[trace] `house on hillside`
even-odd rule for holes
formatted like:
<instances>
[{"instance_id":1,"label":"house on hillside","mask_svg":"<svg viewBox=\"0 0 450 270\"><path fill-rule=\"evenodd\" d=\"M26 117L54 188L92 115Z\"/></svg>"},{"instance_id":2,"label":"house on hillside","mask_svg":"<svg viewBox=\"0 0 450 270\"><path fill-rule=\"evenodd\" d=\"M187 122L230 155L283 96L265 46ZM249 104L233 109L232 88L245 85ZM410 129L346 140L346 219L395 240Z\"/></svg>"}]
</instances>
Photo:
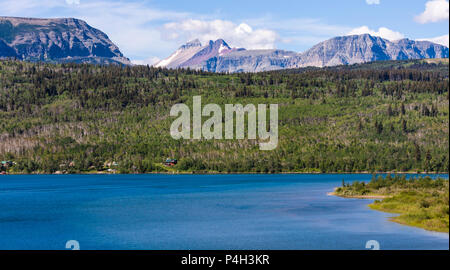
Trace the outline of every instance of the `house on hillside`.
<instances>
[{"instance_id":1,"label":"house on hillside","mask_svg":"<svg viewBox=\"0 0 450 270\"><path fill-rule=\"evenodd\" d=\"M7 172L8 168L13 166L13 165L17 163L10 161L1 161L0 166L0 174L7 174Z\"/></svg>"},{"instance_id":2,"label":"house on hillside","mask_svg":"<svg viewBox=\"0 0 450 270\"><path fill-rule=\"evenodd\" d=\"M173 159L167 158L165 162L164 161L164 165L169 166L173 166L177 164L177 159Z\"/></svg>"},{"instance_id":3,"label":"house on hillside","mask_svg":"<svg viewBox=\"0 0 450 270\"><path fill-rule=\"evenodd\" d=\"M14 163L11 161L1 161L1 166L5 167L9 167L13 166Z\"/></svg>"}]
</instances>

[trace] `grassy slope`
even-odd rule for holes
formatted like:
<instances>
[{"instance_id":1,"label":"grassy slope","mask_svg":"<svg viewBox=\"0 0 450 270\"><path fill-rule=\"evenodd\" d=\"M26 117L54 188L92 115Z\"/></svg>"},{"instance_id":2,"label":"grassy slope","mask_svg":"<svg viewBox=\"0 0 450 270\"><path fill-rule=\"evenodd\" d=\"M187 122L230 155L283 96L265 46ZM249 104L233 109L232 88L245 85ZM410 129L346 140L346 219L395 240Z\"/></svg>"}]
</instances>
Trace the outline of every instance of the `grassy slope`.
<instances>
[{"instance_id":1,"label":"grassy slope","mask_svg":"<svg viewBox=\"0 0 450 270\"><path fill-rule=\"evenodd\" d=\"M419 61L378 62L362 65L321 69L308 69L252 74L198 74L152 69L141 67L125 68L78 65L46 65L0 60L0 160L15 160L18 164L8 172L46 172L65 171L70 173L100 171L105 169L104 163L117 161L120 173L167 171L157 164L169 157L179 159L179 164L170 170L184 172L359 172L390 171L448 171L448 85L448 65L429 65ZM169 136L169 127L174 118L169 117L170 106L183 101L191 107L193 95L202 95L202 103L279 104L279 145L275 151L260 151L256 140L176 141ZM379 79L404 70L421 78L399 79L395 77ZM438 112L434 116L422 114L424 108L436 107ZM377 121L384 127L380 130L376 128ZM362 95L364 90L371 90L368 94ZM389 105L393 112L388 114Z\"/></svg>"},{"instance_id":2,"label":"grassy slope","mask_svg":"<svg viewBox=\"0 0 450 270\"><path fill-rule=\"evenodd\" d=\"M406 225L418 227L428 230L449 233L449 181L441 179L439 180L432 180L428 178L420 178L406 181L402 178L398 176L391 178L389 175L389 179L375 179L366 184L355 182L336 189L334 194L338 196L356 198L368 198L368 196L379 197L385 197L376 201L368 206L372 209L386 212L400 214L391 218L392 221Z\"/></svg>"}]
</instances>

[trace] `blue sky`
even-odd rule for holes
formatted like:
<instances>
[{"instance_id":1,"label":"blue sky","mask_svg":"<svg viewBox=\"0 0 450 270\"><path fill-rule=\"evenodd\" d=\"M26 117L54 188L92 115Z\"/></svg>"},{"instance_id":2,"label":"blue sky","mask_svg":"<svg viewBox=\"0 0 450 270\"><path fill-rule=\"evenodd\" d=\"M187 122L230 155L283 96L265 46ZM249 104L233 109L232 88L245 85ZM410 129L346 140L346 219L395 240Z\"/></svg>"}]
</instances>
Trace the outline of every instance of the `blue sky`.
<instances>
[{"instance_id":1,"label":"blue sky","mask_svg":"<svg viewBox=\"0 0 450 270\"><path fill-rule=\"evenodd\" d=\"M137 63L153 63L168 56L182 44L191 39L199 38L203 43L210 39L223 38L232 46L250 48L277 48L301 52L321 41L338 35L369 33L392 40L403 38L431 40L448 45L449 0L347 0L343 1L329 0L299 1L277 0L226 0L222 1L200 0L174 0L170 1L152 0L137 0L129 1L109 0L0 0L0 16L49 17L73 17L83 19L92 26L104 31L119 47L124 54Z\"/></svg>"}]
</instances>

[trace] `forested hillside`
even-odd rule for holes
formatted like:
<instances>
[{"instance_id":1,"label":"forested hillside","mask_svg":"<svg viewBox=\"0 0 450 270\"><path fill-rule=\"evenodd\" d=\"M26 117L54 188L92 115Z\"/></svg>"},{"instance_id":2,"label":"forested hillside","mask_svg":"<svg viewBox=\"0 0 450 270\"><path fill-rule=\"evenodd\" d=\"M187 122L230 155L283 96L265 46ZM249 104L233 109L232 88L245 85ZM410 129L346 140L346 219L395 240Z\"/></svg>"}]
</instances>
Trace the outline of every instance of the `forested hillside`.
<instances>
[{"instance_id":1,"label":"forested hillside","mask_svg":"<svg viewBox=\"0 0 450 270\"><path fill-rule=\"evenodd\" d=\"M0 61L0 160L11 161L14 165L0 165L1 170L11 173L65 173L115 171L124 173L164 171L247 172L334 172L413 171L448 172L449 160L449 69L448 61L428 63L424 60L374 62L366 64L319 69L315 68L297 69L260 73L220 74L183 70L171 70L141 66L102 66L83 64L44 64L5 60ZM191 105L193 95L202 95L202 104L215 103L222 105L228 103L279 104L279 147L272 151L260 151L257 140L174 140L168 131L174 118L168 115L173 104L182 102ZM168 157L178 159L178 165L169 168L160 164Z\"/></svg>"}]
</instances>

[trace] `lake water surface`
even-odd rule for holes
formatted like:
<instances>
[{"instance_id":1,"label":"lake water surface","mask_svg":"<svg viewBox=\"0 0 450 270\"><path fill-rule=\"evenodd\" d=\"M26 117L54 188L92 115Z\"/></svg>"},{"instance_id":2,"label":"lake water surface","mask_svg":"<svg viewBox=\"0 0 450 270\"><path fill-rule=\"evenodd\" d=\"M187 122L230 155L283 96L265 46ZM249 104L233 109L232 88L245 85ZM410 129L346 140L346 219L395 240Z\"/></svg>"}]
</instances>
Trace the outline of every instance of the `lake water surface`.
<instances>
[{"instance_id":1,"label":"lake water surface","mask_svg":"<svg viewBox=\"0 0 450 270\"><path fill-rule=\"evenodd\" d=\"M0 249L64 249L67 240L78 240L81 249L364 249L368 240L378 240L381 249L449 249L449 235L445 233L436 233L397 224L389 221L390 214L371 210L367 206L373 200L347 199L326 195L335 187L341 185L342 180L370 180L371 175L307 174L286 175L22 175L0 175Z\"/></svg>"}]
</instances>

